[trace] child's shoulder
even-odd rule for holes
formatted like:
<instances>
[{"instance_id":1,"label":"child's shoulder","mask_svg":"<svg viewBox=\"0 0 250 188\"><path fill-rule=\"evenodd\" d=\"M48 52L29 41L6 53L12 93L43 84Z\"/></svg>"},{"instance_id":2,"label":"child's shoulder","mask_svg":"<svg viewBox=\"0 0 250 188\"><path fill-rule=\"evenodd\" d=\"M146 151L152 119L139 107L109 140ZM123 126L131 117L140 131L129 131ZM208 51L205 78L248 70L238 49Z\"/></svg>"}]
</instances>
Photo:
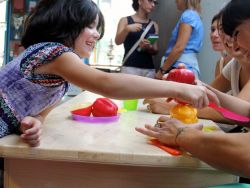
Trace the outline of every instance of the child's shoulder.
<instances>
[{"instance_id":1,"label":"child's shoulder","mask_svg":"<svg viewBox=\"0 0 250 188\"><path fill-rule=\"evenodd\" d=\"M38 56L47 57L47 58L60 55L65 52L73 52L73 49L70 48L60 43L54 42L43 42L39 43L29 46L25 51L24 57L32 57L30 56L36 57Z\"/></svg>"},{"instance_id":2,"label":"child's shoulder","mask_svg":"<svg viewBox=\"0 0 250 188\"><path fill-rule=\"evenodd\" d=\"M70 48L60 43L54 42L43 42L35 44L34 44L28 47L25 51L23 55L23 57L21 61L22 66L26 67L27 66L44 64L45 63L53 60L61 55L66 52L72 52L74 51Z\"/></svg>"},{"instance_id":3,"label":"child's shoulder","mask_svg":"<svg viewBox=\"0 0 250 188\"><path fill-rule=\"evenodd\" d=\"M71 50L72 49L60 43L56 42L40 42L42 43L37 43L30 46L25 50L28 51L34 51L34 50L36 51L40 49L44 49L48 50L51 49L55 49L59 48L60 50L60 48L67 49Z\"/></svg>"}]
</instances>

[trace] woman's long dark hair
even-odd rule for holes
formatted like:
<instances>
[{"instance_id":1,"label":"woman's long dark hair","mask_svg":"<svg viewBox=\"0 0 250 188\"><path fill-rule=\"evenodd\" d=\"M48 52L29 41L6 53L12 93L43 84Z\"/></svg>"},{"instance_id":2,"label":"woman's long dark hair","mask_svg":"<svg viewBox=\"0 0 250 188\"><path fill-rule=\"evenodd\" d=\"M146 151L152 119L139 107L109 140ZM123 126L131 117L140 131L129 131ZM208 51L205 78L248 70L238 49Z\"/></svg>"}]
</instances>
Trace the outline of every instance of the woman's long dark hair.
<instances>
[{"instance_id":1,"label":"woman's long dark hair","mask_svg":"<svg viewBox=\"0 0 250 188\"><path fill-rule=\"evenodd\" d=\"M74 42L81 32L83 28L90 26L95 20L97 15L99 16L99 20L98 29L102 38L104 31L104 19L102 14L100 10L95 3L91 0L41 0L36 7L31 13L26 20L25 25L25 29L24 34L21 41L22 45L26 48L34 44L41 42L58 42L68 46L69 47L74 47Z\"/></svg>"},{"instance_id":2,"label":"woman's long dark hair","mask_svg":"<svg viewBox=\"0 0 250 188\"><path fill-rule=\"evenodd\" d=\"M222 11L222 26L223 30L227 35L232 36L236 28L243 22L248 19L250 19L250 1L248 0L231 0L224 8Z\"/></svg>"},{"instance_id":3,"label":"woman's long dark hair","mask_svg":"<svg viewBox=\"0 0 250 188\"><path fill-rule=\"evenodd\" d=\"M138 0L133 0L132 4L132 8L136 11L139 9L139 5Z\"/></svg>"}]
</instances>

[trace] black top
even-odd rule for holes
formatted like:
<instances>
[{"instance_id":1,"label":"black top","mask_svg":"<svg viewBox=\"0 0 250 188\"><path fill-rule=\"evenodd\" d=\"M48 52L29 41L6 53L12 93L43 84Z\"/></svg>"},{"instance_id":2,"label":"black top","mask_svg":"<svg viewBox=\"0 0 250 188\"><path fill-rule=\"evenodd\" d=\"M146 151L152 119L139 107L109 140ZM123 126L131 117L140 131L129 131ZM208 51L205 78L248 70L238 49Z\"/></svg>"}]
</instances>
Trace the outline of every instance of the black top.
<instances>
[{"instance_id":1,"label":"black top","mask_svg":"<svg viewBox=\"0 0 250 188\"><path fill-rule=\"evenodd\" d=\"M136 48L134 51L127 60L124 65L124 66L141 68L150 69L154 69L153 58L152 60L152 55L146 51L140 50L142 51L138 51ZM127 36L124 42L125 53L124 56L125 57L126 55L133 46L138 40L144 31L151 20L150 19L148 23L142 23L142 27L143 29L138 32L130 32ZM145 37L146 39L149 34L155 34L155 29L154 24L153 24L147 33ZM133 24L135 23L131 16L129 16L127 17L128 25Z\"/></svg>"}]
</instances>

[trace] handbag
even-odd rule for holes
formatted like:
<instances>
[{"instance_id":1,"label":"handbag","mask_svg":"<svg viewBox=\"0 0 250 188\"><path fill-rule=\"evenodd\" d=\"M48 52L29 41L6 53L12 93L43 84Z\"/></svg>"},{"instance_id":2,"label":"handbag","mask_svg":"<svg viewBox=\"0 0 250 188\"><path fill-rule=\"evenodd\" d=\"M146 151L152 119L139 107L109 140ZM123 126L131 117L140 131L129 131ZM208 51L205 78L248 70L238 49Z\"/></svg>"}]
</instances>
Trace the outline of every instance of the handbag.
<instances>
[{"instance_id":1,"label":"handbag","mask_svg":"<svg viewBox=\"0 0 250 188\"><path fill-rule=\"evenodd\" d=\"M137 42L135 43L124 58L123 60L123 64L121 65L123 65L134 51L139 45L139 43L140 43L143 38L144 40L144 38L149 30L152 26L153 25L153 21L151 21L147 26L144 31L141 35Z\"/></svg>"}]
</instances>

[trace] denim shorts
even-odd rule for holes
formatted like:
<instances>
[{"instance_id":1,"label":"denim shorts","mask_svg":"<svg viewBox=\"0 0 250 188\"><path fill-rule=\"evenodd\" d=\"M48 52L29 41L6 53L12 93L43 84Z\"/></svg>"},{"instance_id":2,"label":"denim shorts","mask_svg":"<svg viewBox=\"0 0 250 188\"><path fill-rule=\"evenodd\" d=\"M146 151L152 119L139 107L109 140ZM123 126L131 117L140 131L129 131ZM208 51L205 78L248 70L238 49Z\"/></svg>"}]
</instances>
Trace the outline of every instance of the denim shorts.
<instances>
[{"instance_id":1,"label":"denim shorts","mask_svg":"<svg viewBox=\"0 0 250 188\"><path fill-rule=\"evenodd\" d=\"M199 79L200 75L200 72L197 58L197 54L195 53L188 53L186 54L182 54L177 60L167 71L168 72L173 69L178 67L178 64L182 63L185 64L186 68L192 71L193 72L194 72L196 79ZM162 67L162 63L165 61L166 57L163 57L161 61L161 65Z\"/></svg>"}]
</instances>

